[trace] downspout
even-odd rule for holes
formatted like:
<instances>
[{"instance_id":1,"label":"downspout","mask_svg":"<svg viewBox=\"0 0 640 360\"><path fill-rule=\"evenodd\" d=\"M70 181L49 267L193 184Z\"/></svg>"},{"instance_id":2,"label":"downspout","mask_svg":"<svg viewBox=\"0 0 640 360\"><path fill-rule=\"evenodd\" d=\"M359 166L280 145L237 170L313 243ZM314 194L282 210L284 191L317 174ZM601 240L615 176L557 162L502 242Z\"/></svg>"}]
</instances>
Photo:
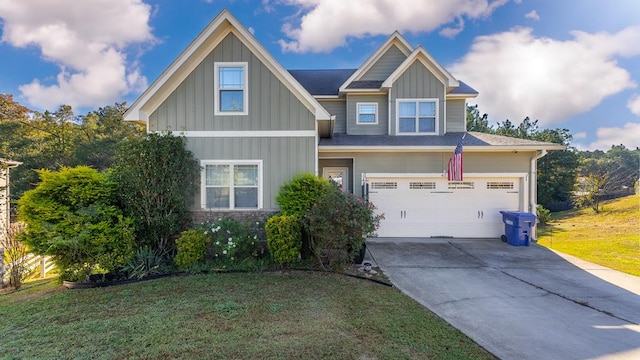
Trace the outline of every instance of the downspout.
<instances>
[{"instance_id":1,"label":"downspout","mask_svg":"<svg viewBox=\"0 0 640 360\"><path fill-rule=\"evenodd\" d=\"M530 200L529 208L529 212L537 215L537 160L547 155L547 150L540 150L531 158L530 167L530 179L529 202ZM537 224L534 224L531 235L531 239L537 240Z\"/></svg>"}]
</instances>

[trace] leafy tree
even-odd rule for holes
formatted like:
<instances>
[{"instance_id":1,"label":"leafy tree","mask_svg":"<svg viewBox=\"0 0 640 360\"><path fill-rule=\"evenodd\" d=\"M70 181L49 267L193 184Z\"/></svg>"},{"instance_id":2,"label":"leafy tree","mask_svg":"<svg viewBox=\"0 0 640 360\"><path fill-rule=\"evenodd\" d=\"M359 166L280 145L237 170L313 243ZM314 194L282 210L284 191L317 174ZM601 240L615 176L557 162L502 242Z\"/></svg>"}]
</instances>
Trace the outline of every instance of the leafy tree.
<instances>
[{"instance_id":1,"label":"leafy tree","mask_svg":"<svg viewBox=\"0 0 640 360\"><path fill-rule=\"evenodd\" d=\"M486 113L481 115L477 104L473 106L467 104L466 119L466 127L467 131L473 131L487 133L493 133L494 131L489 124L488 120L488 116Z\"/></svg>"},{"instance_id":2,"label":"leafy tree","mask_svg":"<svg viewBox=\"0 0 640 360\"><path fill-rule=\"evenodd\" d=\"M118 187L118 201L125 213L135 221L136 239L139 247L147 246L153 249L166 250L172 247L171 240L184 229L190 221L189 212L189 203L197 187L200 172L200 168L192 153L185 148L186 141L184 137L173 136L170 132L163 134L149 134L142 138L128 138L123 141L116 155L111 176Z\"/></svg>"},{"instance_id":3,"label":"leafy tree","mask_svg":"<svg viewBox=\"0 0 640 360\"><path fill-rule=\"evenodd\" d=\"M94 271L98 269L113 271L125 264L133 254L134 241L132 221L124 216L120 210L113 204L113 193L115 188L106 175L88 167L63 168L59 171L39 170L41 181L37 187L24 193L18 202L20 220L25 222L27 229L22 238L32 251L41 255L51 255L64 280L84 280Z\"/></svg>"}]
</instances>

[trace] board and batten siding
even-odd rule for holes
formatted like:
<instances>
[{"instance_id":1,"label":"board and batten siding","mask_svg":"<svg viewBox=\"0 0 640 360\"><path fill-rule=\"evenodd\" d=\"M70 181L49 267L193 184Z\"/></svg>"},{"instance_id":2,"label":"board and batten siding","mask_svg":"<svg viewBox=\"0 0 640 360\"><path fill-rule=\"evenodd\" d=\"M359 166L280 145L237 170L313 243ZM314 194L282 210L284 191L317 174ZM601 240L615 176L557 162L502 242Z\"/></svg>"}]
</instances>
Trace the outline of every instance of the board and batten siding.
<instances>
[{"instance_id":1,"label":"board and batten siding","mask_svg":"<svg viewBox=\"0 0 640 360\"><path fill-rule=\"evenodd\" d=\"M357 80L384 80L408 57L403 53L401 52L397 46L393 45L384 53L376 63L372 65L370 69L360 78Z\"/></svg>"},{"instance_id":2,"label":"board and batten siding","mask_svg":"<svg viewBox=\"0 0 640 360\"><path fill-rule=\"evenodd\" d=\"M441 174L445 179L447 165L453 151L453 146L451 152L434 152L430 153L418 152L400 152L394 153L386 152L382 153L378 152L354 152L326 153L320 152L319 157L354 158L353 174L355 182L354 194L361 195L360 181L363 173L395 173L399 174L416 173L424 173ZM464 173L492 174L501 173L529 173L529 161L534 154L533 152L521 152L477 153L464 151Z\"/></svg>"},{"instance_id":3,"label":"board and batten siding","mask_svg":"<svg viewBox=\"0 0 640 360\"><path fill-rule=\"evenodd\" d=\"M463 99L454 99L452 100L446 100L446 133L455 132L466 132L466 101Z\"/></svg>"},{"instance_id":4,"label":"board and batten siding","mask_svg":"<svg viewBox=\"0 0 640 360\"><path fill-rule=\"evenodd\" d=\"M348 94L346 104L346 133L352 135L384 135L388 134L388 107L387 103L388 99L387 95L354 95ZM377 103L377 110L378 124L357 124L357 103Z\"/></svg>"},{"instance_id":5,"label":"board and batten siding","mask_svg":"<svg viewBox=\"0 0 640 360\"><path fill-rule=\"evenodd\" d=\"M275 198L280 186L291 179L296 173L307 172L315 173L315 166L316 158L314 137L303 137L295 138L275 137L241 138L187 138L187 149L193 152L194 156L200 160L262 160L263 190L263 209L268 210L277 210L278 208ZM201 210L200 191L193 195L192 210Z\"/></svg>"},{"instance_id":6,"label":"board and batten siding","mask_svg":"<svg viewBox=\"0 0 640 360\"><path fill-rule=\"evenodd\" d=\"M444 84L423 65L417 60L395 81L391 90L390 104L391 108L391 134L396 135L396 99L410 99L439 98L438 109L438 135L442 135L445 132L444 125L445 102L444 97Z\"/></svg>"},{"instance_id":7,"label":"board and batten siding","mask_svg":"<svg viewBox=\"0 0 640 360\"><path fill-rule=\"evenodd\" d=\"M319 102L330 114L335 116L334 133L339 133L343 134L346 133L346 103L344 99L340 99L338 100L319 100Z\"/></svg>"},{"instance_id":8,"label":"board and batten siding","mask_svg":"<svg viewBox=\"0 0 640 360\"><path fill-rule=\"evenodd\" d=\"M149 130L154 131L170 130L175 131L214 131L315 130L315 116L304 105L234 34L230 33L194 70L149 117ZM214 62L246 62L248 67L248 115L238 116L214 116Z\"/></svg>"}]
</instances>

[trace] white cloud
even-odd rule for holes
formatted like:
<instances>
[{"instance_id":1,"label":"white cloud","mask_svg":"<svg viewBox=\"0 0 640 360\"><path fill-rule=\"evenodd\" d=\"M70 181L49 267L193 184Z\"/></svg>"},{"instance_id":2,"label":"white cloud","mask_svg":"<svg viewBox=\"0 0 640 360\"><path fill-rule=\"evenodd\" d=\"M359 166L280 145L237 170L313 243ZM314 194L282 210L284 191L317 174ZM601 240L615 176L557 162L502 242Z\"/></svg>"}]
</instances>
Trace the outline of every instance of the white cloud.
<instances>
[{"instance_id":1,"label":"white cloud","mask_svg":"<svg viewBox=\"0 0 640 360\"><path fill-rule=\"evenodd\" d=\"M634 114L640 117L640 94L636 94L628 101L627 105L628 109Z\"/></svg>"},{"instance_id":2,"label":"white cloud","mask_svg":"<svg viewBox=\"0 0 640 360\"><path fill-rule=\"evenodd\" d=\"M429 32L456 21L453 27L448 27L442 30L443 36L453 36L463 30L464 18L473 19L488 17L496 8L505 4L508 0L451 0L445 1L385 0L280 0L286 4L298 7L299 11L293 19L304 13L297 25L287 21L282 29L288 38L279 41L283 51L298 52L327 52L337 47L345 45L348 37L358 38L391 33L396 30L403 32Z\"/></svg>"},{"instance_id":3,"label":"white cloud","mask_svg":"<svg viewBox=\"0 0 640 360\"><path fill-rule=\"evenodd\" d=\"M572 32L574 39L564 41L534 36L530 28L515 28L510 31L476 38L469 53L448 68L455 74L480 92L480 96L476 99L482 112L497 120L509 119L519 121L526 116L539 120L542 126L561 122L574 115L586 112L596 106L606 97L636 86L627 70L618 66L615 58L636 56L640 54L640 27L629 27L615 34L603 33L590 34L577 31Z\"/></svg>"},{"instance_id":4,"label":"white cloud","mask_svg":"<svg viewBox=\"0 0 640 360\"><path fill-rule=\"evenodd\" d=\"M534 10L530 12L526 14L525 13L525 18L531 19L537 21L541 20L540 19L540 16L538 15L536 10Z\"/></svg>"},{"instance_id":5,"label":"white cloud","mask_svg":"<svg viewBox=\"0 0 640 360\"><path fill-rule=\"evenodd\" d=\"M598 128L596 132L597 140L587 145L576 144L576 147L581 150L598 150L607 151L614 145L623 145L629 149L634 149L640 146L640 123L627 123L622 127Z\"/></svg>"},{"instance_id":6,"label":"white cloud","mask_svg":"<svg viewBox=\"0 0 640 360\"><path fill-rule=\"evenodd\" d=\"M77 107L90 107L103 106L120 99L123 95L146 87L146 80L140 73L135 59L128 59L127 50L132 46L146 44L155 41L148 23L152 8L140 0L100 0L86 1L64 0L38 0L22 1L0 0L0 15L3 21L2 41L19 48L34 46L40 50L44 59L59 66L60 71L54 84L46 84L37 79L28 84L21 85L19 89L30 104L43 109L54 109L61 104L68 104Z\"/></svg>"},{"instance_id":7,"label":"white cloud","mask_svg":"<svg viewBox=\"0 0 640 360\"><path fill-rule=\"evenodd\" d=\"M587 138L587 133L583 131L584 132L579 132L573 135L573 139L583 139Z\"/></svg>"}]
</instances>

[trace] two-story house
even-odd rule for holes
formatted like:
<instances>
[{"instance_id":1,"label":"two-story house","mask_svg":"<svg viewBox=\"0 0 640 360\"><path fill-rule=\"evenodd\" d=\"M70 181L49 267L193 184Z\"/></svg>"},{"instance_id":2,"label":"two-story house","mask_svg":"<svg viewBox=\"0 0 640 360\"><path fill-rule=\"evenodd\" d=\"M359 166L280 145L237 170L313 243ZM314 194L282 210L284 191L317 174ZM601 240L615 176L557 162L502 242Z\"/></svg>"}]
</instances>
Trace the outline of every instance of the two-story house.
<instances>
[{"instance_id":1,"label":"two-story house","mask_svg":"<svg viewBox=\"0 0 640 360\"><path fill-rule=\"evenodd\" d=\"M281 185L300 172L311 172L340 182L344 190L368 197L385 216L378 234L384 237L498 237L504 232L500 210L536 211L536 160L550 150L564 149L559 145L471 132L466 131L466 99L476 97L478 92L453 76L421 46L413 47L396 31L357 69L332 69L287 71L236 18L224 9L132 105L125 115L125 120L145 122L149 132L170 130L187 138L188 147L199 160L202 167L200 190L192 204L192 211L228 212L232 211L275 212L278 208L275 198ZM446 172L449 159L463 136L464 181L448 181Z\"/></svg>"}]
</instances>

